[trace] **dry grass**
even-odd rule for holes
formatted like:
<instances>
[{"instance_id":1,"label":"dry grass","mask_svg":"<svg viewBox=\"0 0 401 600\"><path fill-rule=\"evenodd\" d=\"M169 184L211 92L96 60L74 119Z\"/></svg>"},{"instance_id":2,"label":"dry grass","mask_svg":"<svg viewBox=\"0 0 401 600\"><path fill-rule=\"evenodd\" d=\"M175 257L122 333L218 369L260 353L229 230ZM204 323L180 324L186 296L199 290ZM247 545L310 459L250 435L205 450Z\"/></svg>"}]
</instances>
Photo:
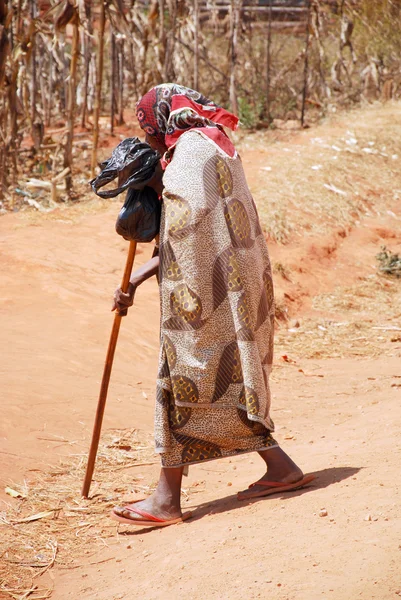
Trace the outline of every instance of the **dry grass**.
<instances>
[{"instance_id":1,"label":"dry grass","mask_svg":"<svg viewBox=\"0 0 401 600\"><path fill-rule=\"evenodd\" d=\"M81 565L83 559L90 564L99 564L105 561L101 551L110 544L117 535L119 526L108 517L109 510L117 504L149 495L155 489L157 481L149 482L149 465L160 464L154 450L153 436L141 434L141 438L136 430L113 430L104 434L99 448L94 479L90 492L90 499L81 498L81 491L87 459L86 455L72 455L45 474L40 474L34 482L9 483L10 493L16 492L20 497L12 499L0 515L0 532L2 543L0 558L0 598L39 600L50 597L53 589L44 587L40 577L55 565L60 569L74 569ZM204 488L204 482L193 482L191 487L182 489L184 502Z\"/></svg>"},{"instance_id":2,"label":"dry grass","mask_svg":"<svg viewBox=\"0 0 401 600\"><path fill-rule=\"evenodd\" d=\"M81 498L80 491L86 466L86 456L73 456L33 482L10 485L11 491L19 493L19 498L11 500L8 506L0 514L0 524L2 543L2 553L0 557L0 597L35 600L50 597L51 589L44 589L37 579L56 564L60 568L73 568L79 565L83 556L102 562L100 558L95 558L98 552L108 545L108 541L116 535L116 528L112 521L105 517L113 505L135 493L147 495L152 491L154 485L144 485L139 471L133 472L130 468L157 462L150 437L144 444L135 430L122 432L116 431L106 434L99 449L95 475L96 481L92 484L90 500Z\"/></svg>"},{"instance_id":3,"label":"dry grass","mask_svg":"<svg viewBox=\"0 0 401 600\"><path fill-rule=\"evenodd\" d=\"M251 165L245 164L245 170L251 171L252 189L264 229L271 239L283 243L296 236L321 235L338 228L348 228L356 224L361 216L375 214L377 199L380 199L380 210L388 210L401 195L401 173L399 166L400 155L401 123L398 117L399 103L392 103L384 106L378 104L359 111L334 115L312 130L302 131L260 132L248 135L238 134L237 139L239 150L256 151L257 155ZM262 160L266 163L260 166Z\"/></svg>"},{"instance_id":4,"label":"dry grass","mask_svg":"<svg viewBox=\"0 0 401 600\"><path fill-rule=\"evenodd\" d=\"M300 327L290 323L288 327L280 327L276 334L275 344L277 361L284 355L297 359L302 358L333 358L359 356L369 358L392 354L401 349L401 286L399 281L378 275L372 275L359 279L355 285L345 288L338 286L332 293L315 296L313 308L324 316L300 320Z\"/></svg>"},{"instance_id":5,"label":"dry grass","mask_svg":"<svg viewBox=\"0 0 401 600\"><path fill-rule=\"evenodd\" d=\"M263 227L270 239L284 244L294 237L309 235L322 235L334 229L353 227L363 215L374 213L377 197L383 210L390 207L401 195L401 171L398 167L401 156L401 123L398 117L400 102L392 102L385 105L377 103L364 109L333 114L311 130L249 132L242 127L233 137L239 151L255 151L253 161L244 165L258 209ZM111 200L101 201L91 192L85 177L78 175L75 182L78 200L84 201L85 210L89 213L109 207ZM23 211L29 213L31 219L60 218L58 213L38 213L23 203ZM69 214L66 218L74 218L73 202L57 205L68 207ZM44 199L39 199L47 208L48 194L44 194ZM101 150L105 157L111 153L108 148ZM116 215L120 202L116 199ZM22 180L19 185L24 188Z\"/></svg>"}]
</instances>

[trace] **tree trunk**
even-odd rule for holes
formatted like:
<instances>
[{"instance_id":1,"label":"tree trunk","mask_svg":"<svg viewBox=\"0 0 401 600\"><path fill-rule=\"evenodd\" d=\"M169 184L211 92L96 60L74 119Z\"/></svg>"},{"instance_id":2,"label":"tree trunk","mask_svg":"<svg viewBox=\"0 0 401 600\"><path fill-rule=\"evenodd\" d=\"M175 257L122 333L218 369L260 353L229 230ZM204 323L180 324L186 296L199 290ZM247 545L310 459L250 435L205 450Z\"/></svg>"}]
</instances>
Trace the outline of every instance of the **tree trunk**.
<instances>
[{"instance_id":1,"label":"tree trunk","mask_svg":"<svg viewBox=\"0 0 401 600\"><path fill-rule=\"evenodd\" d=\"M231 0L230 25L230 79L230 87L229 91L231 108L232 112L236 115L238 115L238 103L236 87L236 74L237 54L238 34L238 30L240 19L240 15L242 0Z\"/></svg>"},{"instance_id":2,"label":"tree trunk","mask_svg":"<svg viewBox=\"0 0 401 600\"><path fill-rule=\"evenodd\" d=\"M99 136L99 122L101 102L104 55L104 42L105 20L105 4L104 0L101 0L100 5L100 15L98 41L97 66L96 89L94 108L93 139L93 143L91 165L91 172L92 176L94 178L97 164L97 152Z\"/></svg>"},{"instance_id":3,"label":"tree trunk","mask_svg":"<svg viewBox=\"0 0 401 600\"><path fill-rule=\"evenodd\" d=\"M177 11L177 0L169 0L169 29L167 34L166 43L166 47L164 69L164 81L172 81L175 79L175 75L173 67L173 61L176 39Z\"/></svg>"},{"instance_id":4,"label":"tree trunk","mask_svg":"<svg viewBox=\"0 0 401 600\"><path fill-rule=\"evenodd\" d=\"M73 34L71 52L71 58L69 82L68 99L67 136L64 155L64 168L70 167L70 171L66 178L66 183L67 191L70 192L72 188L72 164L73 160L72 153L72 145L74 133L75 110L76 106L76 80L79 44L79 31L78 20L73 25Z\"/></svg>"},{"instance_id":5,"label":"tree trunk","mask_svg":"<svg viewBox=\"0 0 401 600\"><path fill-rule=\"evenodd\" d=\"M118 56L119 60L118 64L119 74L119 108L118 125L124 125L124 40L119 41L119 51Z\"/></svg>"},{"instance_id":6,"label":"tree trunk","mask_svg":"<svg viewBox=\"0 0 401 600\"><path fill-rule=\"evenodd\" d=\"M194 71L193 82L194 80L193 86L195 90L198 90L199 84L199 5L198 0L194 0Z\"/></svg>"},{"instance_id":7,"label":"tree trunk","mask_svg":"<svg viewBox=\"0 0 401 600\"><path fill-rule=\"evenodd\" d=\"M5 0L0 0L0 86L0 201L4 196L4 192L7 186L7 163L6 134L7 116L6 97L3 85L6 72L6 62L11 49L11 45L6 27L7 21L8 9Z\"/></svg>"},{"instance_id":8,"label":"tree trunk","mask_svg":"<svg viewBox=\"0 0 401 600\"><path fill-rule=\"evenodd\" d=\"M160 47L159 56L160 64L162 72L162 76L164 81L168 81L167 80L165 69L166 45L165 20L165 0L159 0L159 49Z\"/></svg>"},{"instance_id":9,"label":"tree trunk","mask_svg":"<svg viewBox=\"0 0 401 600\"><path fill-rule=\"evenodd\" d=\"M306 34L305 47L304 72L304 76L302 97L301 122L302 128L304 125L305 117L305 113L307 93L308 74L309 62L308 64L309 56L309 49L310 27L310 23L311 9L310 0L308 0L307 9L308 7L307 18Z\"/></svg>"},{"instance_id":10,"label":"tree trunk","mask_svg":"<svg viewBox=\"0 0 401 600\"><path fill-rule=\"evenodd\" d=\"M113 32L111 32L110 49L111 75L110 98L110 132L112 136L114 133L115 113L116 103L117 83L116 60L116 41L115 36Z\"/></svg>"},{"instance_id":11,"label":"tree trunk","mask_svg":"<svg viewBox=\"0 0 401 600\"><path fill-rule=\"evenodd\" d=\"M131 40L129 43L129 58L130 56L129 65L129 69L131 73L132 83L134 94L137 100L138 98L139 100L139 93L138 88L136 62L135 57L134 46Z\"/></svg>"},{"instance_id":12,"label":"tree trunk","mask_svg":"<svg viewBox=\"0 0 401 600\"><path fill-rule=\"evenodd\" d=\"M271 39L272 7L272 0L269 0L269 6L268 23L266 45L266 80L265 103L265 116L269 125L271 120L270 109L270 101L271 79Z\"/></svg>"},{"instance_id":13,"label":"tree trunk","mask_svg":"<svg viewBox=\"0 0 401 600\"><path fill-rule=\"evenodd\" d=\"M37 90L37 80L36 57L36 28L33 24L32 30L31 49L30 59L31 65L31 105L30 109L31 131L32 138L35 139L35 131L34 131L36 120L37 110L36 106ZM36 0L30 0L30 14L31 22L33 22L36 16Z\"/></svg>"},{"instance_id":14,"label":"tree trunk","mask_svg":"<svg viewBox=\"0 0 401 600\"><path fill-rule=\"evenodd\" d=\"M53 93L53 55L51 51L49 53L48 77L48 94L49 94L45 119L46 126L50 126L51 122L51 113Z\"/></svg>"},{"instance_id":15,"label":"tree trunk","mask_svg":"<svg viewBox=\"0 0 401 600\"><path fill-rule=\"evenodd\" d=\"M10 80L8 88L8 112L10 116L10 135L6 138L5 151L5 160L8 164L8 156L11 156L11 168L7 165L7 171L11 171L12 175L11 181L14 189L17 182L17 169L18 165L17 156L18 118L18 114L17 105L18 101L17 92L17 83L19 68L18 64L16 60L11 59L11 67ZM10 55L13 56L13 52L16 44L13 33L13 25L11 21L9 28L10 48ZM17 23L16 28L17 33L19 30L21 19L21 3L19 3L16 18ZM5 182L8 183L7 173L5 173ZM6 125L7 123L7 114L6 116Z\"/></svg>"},{"instance_id":16,"label":"tree trunk","mask_svg":"<svg viewBox=\"0 0 401 600\"><path fill-rule=\"evenodd\" d=\"M90 60L89 45L90 41L84 29L82 30L81 41L82 53L84 60L84 82L83 86L82 107L81 124L82 128L86 127L87 104L88 102L88 90L89 78Z\"/></svg>"}]
</instances>

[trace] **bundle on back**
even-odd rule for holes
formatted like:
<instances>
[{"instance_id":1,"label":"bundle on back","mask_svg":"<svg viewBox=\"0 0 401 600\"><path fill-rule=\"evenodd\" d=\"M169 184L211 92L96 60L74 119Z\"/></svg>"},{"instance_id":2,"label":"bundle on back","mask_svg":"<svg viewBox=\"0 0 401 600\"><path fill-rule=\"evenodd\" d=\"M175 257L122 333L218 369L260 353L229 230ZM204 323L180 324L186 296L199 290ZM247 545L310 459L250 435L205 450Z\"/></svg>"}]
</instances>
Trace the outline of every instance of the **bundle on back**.
<instances>
[{"instance_id":1,"label":"bundle on back","mask_svg":"<svg viewBox=\"0 0 401 600\"><path fill-rule=\"evenodd\" d=\"M93 190L97 195L103 198L112 198L128 189L126 199L117 219L116 226L117 233L126 239L139 242L151 242L159 232L160 225L161 207L157 193L146 184L153 178L161 156L146 143L141 141L137 138L126 138L112 151L112 156L101 164L101 173L90 182ZM118 178L117 187L109 190L99 190L114 180Z\"/></svg>"}]
</instances>

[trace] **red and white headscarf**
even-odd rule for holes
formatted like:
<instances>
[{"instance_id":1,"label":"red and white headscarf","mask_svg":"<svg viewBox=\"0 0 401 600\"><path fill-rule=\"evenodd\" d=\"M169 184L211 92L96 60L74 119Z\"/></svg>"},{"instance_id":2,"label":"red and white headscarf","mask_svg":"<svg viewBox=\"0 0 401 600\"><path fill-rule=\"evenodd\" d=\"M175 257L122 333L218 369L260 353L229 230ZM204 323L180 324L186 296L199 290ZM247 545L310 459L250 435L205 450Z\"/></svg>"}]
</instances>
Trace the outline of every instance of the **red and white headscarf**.
<instances>
[{"instance_id":1,"label":"red and white headscarf","mask_svg":"<svg viewBox=\"0 0 401 600\"><path fill-rule=\"evenodd\" d=\"M168 83L156 86L146 93L137 104L136 111L140 126L148 135L165 144L169 151L165 156L165 165L172 159L172 151L180 136L191 129L196 129L200 131L215 143L227 154L231 157L235 157L235 148L224 131L223 125L234 131L238 126L238 118L233 114L218 106L198 92L189 88L175 84Z\"/></svg>"}]
</instances>

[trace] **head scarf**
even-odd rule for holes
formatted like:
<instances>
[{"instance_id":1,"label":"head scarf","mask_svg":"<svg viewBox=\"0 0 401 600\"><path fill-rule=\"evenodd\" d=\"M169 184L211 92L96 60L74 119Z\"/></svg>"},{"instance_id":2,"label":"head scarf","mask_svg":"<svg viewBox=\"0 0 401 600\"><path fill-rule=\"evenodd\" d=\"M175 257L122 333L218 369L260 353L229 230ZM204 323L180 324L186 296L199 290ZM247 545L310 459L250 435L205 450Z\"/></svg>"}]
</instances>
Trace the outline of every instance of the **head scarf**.
<instances>
[{"instance_id":1,"label":"head scarf","mask_svg":"<svg viewBox=\"0 0 401 600\"><path fill-rule=\"evenodd\" d=\"M157 85L143 96L137 104L136 110L140 127L149 135L165 145L168 149L164 160L167 164L172 156L172 150L182 134L192 129L197 129L213 141L227 154L232 157L235 155L235 148L224 131L223 125L234 131L238 125L238 118L234 115L223 109L197 91L172 83Z\"/></svg>"}]
</instances>

